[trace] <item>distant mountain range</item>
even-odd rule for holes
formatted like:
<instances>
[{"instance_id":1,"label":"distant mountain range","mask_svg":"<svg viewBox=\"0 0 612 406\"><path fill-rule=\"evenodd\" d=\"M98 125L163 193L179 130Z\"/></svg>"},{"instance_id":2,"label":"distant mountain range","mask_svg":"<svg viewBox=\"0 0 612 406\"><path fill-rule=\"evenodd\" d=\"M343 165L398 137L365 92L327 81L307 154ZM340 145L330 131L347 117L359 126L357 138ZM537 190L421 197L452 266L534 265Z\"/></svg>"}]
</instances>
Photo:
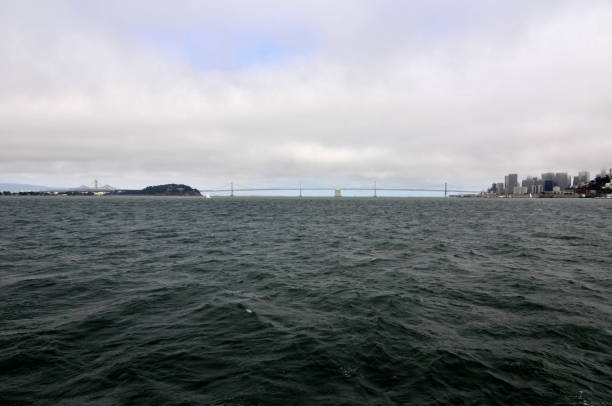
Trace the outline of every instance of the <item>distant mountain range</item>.
<instances>
[{"instance_id":1,"label":"distant mountain range","mask_svg":"<svg viewBox=\"0 0 612 406\"><path fill-rule=\"evenodd\" d=\"M46 186L26 184L10 183L0 183L0 191L9 191L13 193L19 192L36 191L43 191L55 189L58 189Z\"/></svg>"}]
</instances>

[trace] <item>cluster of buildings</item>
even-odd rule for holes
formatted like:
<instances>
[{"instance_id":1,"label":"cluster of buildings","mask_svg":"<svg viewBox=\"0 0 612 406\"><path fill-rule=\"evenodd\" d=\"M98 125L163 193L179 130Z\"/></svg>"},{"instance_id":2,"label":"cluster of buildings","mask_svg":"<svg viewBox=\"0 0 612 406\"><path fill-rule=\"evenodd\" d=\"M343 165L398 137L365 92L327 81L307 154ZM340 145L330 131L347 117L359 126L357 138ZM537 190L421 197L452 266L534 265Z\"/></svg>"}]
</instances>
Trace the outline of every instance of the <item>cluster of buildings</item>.
<instances>
[{"instance_id":1,"label":"cluster of buildings","mask_svg":"<svg viewBox=\"0 0 612 406\"><path fill-rule=\"evenodd\" d=\"M13 195L28 196L99 196L114 192L116 189L109 185L100 186L96 178L92 186L82 185L76 188L59 188L55 189L50 187L42 187L31 190L25 189L27 190L0 191L0 196L9 196Z\"/></svg>"},{"instance_id":2,"label":"cluster of buildings","mask_svg":"<svg viewBox=\"0 0 612 406\"><path fill-rule=\"evenodd\" d=\"M529 176L519 182L517 174L509 174L505 177L504 182L493 183L488 190L488 194L499 195L531 195L554 194L576 194L578 190L583 190L588 187L592 180L589 171L580 171L577 175L571 176L566 172L550 172L541 174L540 179L536 176ZM602 170L597 176L597 178L612 178L612 167L608 171Z\"/></svg>"},{"instance_id":3,"label":"cluster of buildings","mask_svg":"<svg viewBox=\"0 0 612 406\"><path fill-rule=\"evenodd\" d=\"M70 190L66 191L26 191L18 192L4 191L0 192L0 195L5 196L97 196L106 194L106 192L97 192L77 190Z\"/></svg>"}]
</instances>

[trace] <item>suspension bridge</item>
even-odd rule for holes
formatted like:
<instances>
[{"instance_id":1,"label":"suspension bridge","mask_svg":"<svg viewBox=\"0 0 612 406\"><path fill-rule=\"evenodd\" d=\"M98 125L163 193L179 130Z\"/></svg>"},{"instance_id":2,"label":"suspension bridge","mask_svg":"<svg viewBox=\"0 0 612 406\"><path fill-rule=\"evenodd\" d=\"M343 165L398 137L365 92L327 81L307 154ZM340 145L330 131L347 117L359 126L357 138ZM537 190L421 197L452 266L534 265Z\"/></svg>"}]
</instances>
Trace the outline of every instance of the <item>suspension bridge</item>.
<instances>
[{"instance_id":1,"label":"suspension bridge","mask_svg":"<svg viewBox=\"0 0 612 406\"><path fill-rule=\"evenodd\" d=\"M371 192L373 197L378 197L378 192L412 192L443 193L446 198L450 193L479 194L481 190L468 190L448 188L447 182L440 188L399 187L378 187L375 182L372 187L302 187L301 185L297 187L235 187L233 181L228 187L212 189L200 188L199 192L209 194L225 194L234 197L237 193L280 192L296 192L298 197L302 197L304 192L310 192L314 191L321 192L333 192L335 197L340 197L344 191L359 192Z\"/></svg>"}]
</instances>

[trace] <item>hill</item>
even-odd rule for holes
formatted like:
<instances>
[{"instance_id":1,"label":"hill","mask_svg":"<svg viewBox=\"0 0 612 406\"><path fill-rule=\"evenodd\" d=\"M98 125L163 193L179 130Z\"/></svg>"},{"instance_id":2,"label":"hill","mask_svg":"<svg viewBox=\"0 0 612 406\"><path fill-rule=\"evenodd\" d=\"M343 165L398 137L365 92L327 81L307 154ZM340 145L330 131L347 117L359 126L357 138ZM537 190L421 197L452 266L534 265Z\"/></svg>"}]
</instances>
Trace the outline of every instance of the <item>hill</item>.
<instances>
[{"instance_id":1,"label":"hill","mask_svg":"<svg viewBox=\"0 0 612 406\"><path fill-rule=\"evenodd\" d=\"M118 190L110 193L112 194L127 195L157 196L201 196L201 193L196 189L184 184L163 184L165 185L149 186L141 190Z\"/></svg>"}]
</instances>

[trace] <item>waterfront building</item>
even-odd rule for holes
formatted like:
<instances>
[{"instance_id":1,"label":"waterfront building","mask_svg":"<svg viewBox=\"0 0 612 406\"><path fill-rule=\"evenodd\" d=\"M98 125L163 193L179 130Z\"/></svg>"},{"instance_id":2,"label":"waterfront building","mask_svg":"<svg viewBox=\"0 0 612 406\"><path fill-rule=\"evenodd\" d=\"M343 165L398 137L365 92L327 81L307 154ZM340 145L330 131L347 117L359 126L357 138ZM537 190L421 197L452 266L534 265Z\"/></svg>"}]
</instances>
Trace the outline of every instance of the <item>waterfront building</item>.
<instances>
[{"instance_id":1,"label":"waterfront building","mask_svg":"<svg viewBox=\"0 0 612 406\"><path fill-rule=\"evenodd\" d=\"M515 186L513 189L513 194L518 195L527 194L527 187L521 186Z\"/></svg>"},{"instance_id":2,"label":"waterfront building","mask_svg":"<svg viewBox=\"0 0 612 406\"><path fill-rule=\"evenodd\" d=\"M554 185L554 181L552 180L544 180L543 191L544 192L553 192Z\"/></svg>"}]
</instances>

